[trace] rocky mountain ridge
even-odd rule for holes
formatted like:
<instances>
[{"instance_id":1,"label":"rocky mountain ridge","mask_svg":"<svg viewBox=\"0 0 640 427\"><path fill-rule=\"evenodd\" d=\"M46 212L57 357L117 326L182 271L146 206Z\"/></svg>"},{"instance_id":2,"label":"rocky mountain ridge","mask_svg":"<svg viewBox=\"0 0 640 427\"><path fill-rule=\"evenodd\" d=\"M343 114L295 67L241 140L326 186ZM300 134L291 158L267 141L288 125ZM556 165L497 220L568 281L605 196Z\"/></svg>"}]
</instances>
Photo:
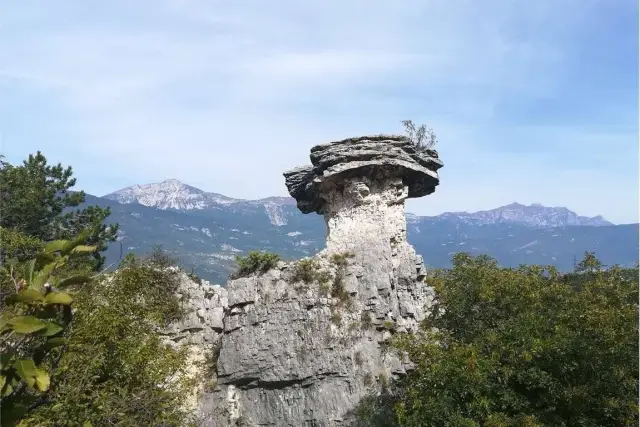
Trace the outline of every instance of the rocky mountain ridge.
<instances>
[{"instance_id":1,"label":"rocky mountain ridge","mask_svg":"<svg viewBox=\"0 0 640 427\"><path fill-rule=\"evenodd\" d=\"M154 244L159 244L174 254L188 268L194 268L200 276L214 283L224 284L236 255L244 255L255 249L275 252L285 259L294 259L315 254L325 246L326 226L318 216L302 214L296 207L295 199L288 197L275 197L256 200L242 200L202 191L174 180L160 187L154 184L130 187L102 198L87 195L87 203L111 208L112 214L108 221L120 223L119 243L111 245L107 253L108 263L116 263L122 254L130 251L141 255L149 252ZM631 265L637 261L638 245L638 226L633 224L592 226L598 222L573 220L577 215L564 208L546 208L539 206L512 205L484 212L445 214L430 217L406 214L408 239L431 267L447 268L454 253L463 251L473 254L488 254L496 258L501 265L514 267L523 264L552 264L565 272L587 251L595 251L605 264ZM196 209L207 201L209 208ZM552 227L547 224L561 224Z\"/></svg>"},{"instance_id":2,"label":"rocky mountain ridge","mask_svg":"<svg viewBox=\"0 0 640 427\"><path fill-rule=\"evenodd\" d=\"M226 210L233 212L255 209L264 209L272 224L278 226L286 225L288 214L295 214L295 199L288 197L270 197L254 200L239 199L211 192L207 192L183 183L176 179L169 179L158 183L130 186L105 195L103 198L126 204L135 203L164 210L170 209L185 212L204 212L208 210ZM579 215L565 207L547 207L537 203L526 205L515 202L514 203L489 210L473 212L447 212L434 216L420 216L407 213L407 220L412 223L423 221L456 221L462 224L471 225L512 224L541 228L573 226L607 226L614 225L601 216L589 217Z\"/></svg>"}]
</instances>

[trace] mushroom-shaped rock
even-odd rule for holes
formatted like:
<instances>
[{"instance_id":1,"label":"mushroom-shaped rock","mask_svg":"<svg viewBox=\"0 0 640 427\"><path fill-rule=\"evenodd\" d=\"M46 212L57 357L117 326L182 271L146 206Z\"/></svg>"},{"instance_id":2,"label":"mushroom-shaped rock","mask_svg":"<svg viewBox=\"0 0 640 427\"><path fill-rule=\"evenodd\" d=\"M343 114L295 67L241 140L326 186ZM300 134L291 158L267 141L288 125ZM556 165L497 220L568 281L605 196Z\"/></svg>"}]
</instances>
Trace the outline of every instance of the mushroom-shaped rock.
<instances>
[{"instance_id":1,"label":"mushroom-shaped rock","mask_svg":"<svg viewBox=\"0 0 640 427\"><path fill-rule=\"evenodd\" d=\"M420 197L433 193L439 182L437 170L443 166L436 151L422 149L403 136L378 135L353 138L312 147L310 157L312 165L298 168L284 173L286 184L290 194L296 199L298 208L304 213L315 212L324 215L328 230L327 247L329 251L349 251L360 252L374 248L389 247L390 242L396 246L406 240L406 220L404 212L404 202L406 198Z\"/></svg>"},{"instance_id":2,"label":"mushroom-shaped rock","mask_svg":"<svg viewBox=\"0 0 640 427\"><path fill-rule=\"evenodd\" d=\"M377 135L352 138L315 146L311 150L311 166L299 167L284 173L286 185L290 193L297 201L298 208L304 213L316 212L322 214L326 211L327 193L335 192L335 186L353 177L365 177L378 181L393 178L402 178L403 184L408 186L408 198L420 197L433 193L439 182L437 170L443 166L435 150L424 150L417 147L406 136L386 135Z\"/></svg>"}]
</instances>

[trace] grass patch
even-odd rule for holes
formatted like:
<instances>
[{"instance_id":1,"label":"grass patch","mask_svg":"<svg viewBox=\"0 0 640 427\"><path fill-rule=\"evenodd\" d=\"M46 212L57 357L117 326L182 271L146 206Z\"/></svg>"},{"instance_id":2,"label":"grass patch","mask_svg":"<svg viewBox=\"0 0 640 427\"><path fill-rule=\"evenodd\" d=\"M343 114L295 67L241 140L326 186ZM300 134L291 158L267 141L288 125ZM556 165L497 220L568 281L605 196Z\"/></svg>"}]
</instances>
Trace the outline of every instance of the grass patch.
<instances>
[{"instance_id":1,"label":"grass patch","mask_svg":"<svg viewBox=\"0 0 640 427\"><path fill-rule=\"evenodd\" d=\"M352 258L356 255L350 252L344 252L342 253L336 253L331 255L330 261L334 264L341 267L346 267L348 263L348 258Z\"/></svg>"},{"instance_id":2,"label":"grass patch","mask_svg":"<svg viewBox=\"0 0 640 427\"><path fill-rule=\"evenodd\" d=\"M331 320L334 325L338 326L340 325L342 321L342 317L340 313L337 311L333 311L331 316Z\"/></svg>"},{"instance_id":3,"label":"grass patch","mask_svg":"<svg viewBox=\"0 0 640 427\"><path fill-rule=\"evenodd\" d=\"M387 330L392 332L396 330L395 329L396 326L394 321L386 320L388 321L384 321L383 326L383 328Z\"/></svg>"}]
</instances>

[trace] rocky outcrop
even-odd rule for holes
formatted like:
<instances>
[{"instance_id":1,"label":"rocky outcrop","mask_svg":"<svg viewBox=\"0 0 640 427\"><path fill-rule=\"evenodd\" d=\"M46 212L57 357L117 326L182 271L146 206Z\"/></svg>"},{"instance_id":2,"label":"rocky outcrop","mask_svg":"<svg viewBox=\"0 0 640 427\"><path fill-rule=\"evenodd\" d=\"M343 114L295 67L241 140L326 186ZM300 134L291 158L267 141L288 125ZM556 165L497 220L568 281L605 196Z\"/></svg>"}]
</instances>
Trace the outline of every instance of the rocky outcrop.
<instances>
[{"instance_id":1,"label":"rocky outcrop","mask_svg":"<svg viewBox=\"0 0 640 427\"><path fill-rule=\"evenodd\" d=\"M405 137L373 136L350 139L314 147L311 151L312 166L285 172L286 185L303 213L317 212L325 217L328 232L326 249L310 259L280 264L267 272L229 281L226 290L220 288L192 290L197 306L190 318L174 331L174 339L184 333L195 336L187 338L216 351L217 375L215 387L200 389L199 416L204 426L246 425L255 426L343 426L348 424L359 401L394 378L405 373L407 368L394 354L382 351L382 344L396 332L415 330L430 308L431 290L424 282L424 264L406 239L405 199L433 193L438 182L437 170L443 165L434 151L420 151Z\"/></svg>"},{"instance_id":2,"label":"rocky outcrop","mask_svg":"<svg viewBox=\"0 0 640 427\"><path fill-rule=\"evenodd\" d=\"M340 186L345 179L366 177L376 181L383 181L388 178L400 177L407 188L407 197L420 197L433 193L438 182L437 170L443 166L436 151L418 149L407 137L390 135L378 135L353 138L316 146L311 149L311 166L299 167L284 173L286 185L291 195L297 200L298 208L304 213L316 212L322 214L328 202L323 196L334 194L331 187Z\"/></svg>"}]
</instances>

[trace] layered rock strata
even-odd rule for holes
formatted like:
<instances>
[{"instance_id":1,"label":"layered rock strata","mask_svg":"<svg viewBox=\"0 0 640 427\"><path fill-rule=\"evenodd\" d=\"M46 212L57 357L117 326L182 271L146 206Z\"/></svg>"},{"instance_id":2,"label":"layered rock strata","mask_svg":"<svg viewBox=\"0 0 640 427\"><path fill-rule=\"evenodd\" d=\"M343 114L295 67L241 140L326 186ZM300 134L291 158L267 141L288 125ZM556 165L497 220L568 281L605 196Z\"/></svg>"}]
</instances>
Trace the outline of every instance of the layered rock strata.
<instances>
[{"instance_id":1,"label":"layered rock strata","mask_svg":"<svg viewBox=\"0 0 640 427\"><path fill-rule=\"evenodd\" d=\"M407 367L391 353L382 351L382 345L394 332L415 330L428 311L432 292L424 282L424 264L406 239L405 199L431 194L438 183L437 171L442 165L435 151L419 151L407 138L395 136L374 136L349 139L312 147L310 166L285 172L286 184L302 212L323 214L327 224L327 248L312 258L278 265L266 273L230 280L226 290L216 289L201 297L201 307L182 329L195 329L200 340L216 354L217 372L215 387L202 389L198 412L204 426L246 425L255 426L345 426L353 417L353 411L362 399L405 371Z\"/></svg>"}]
</instances>

